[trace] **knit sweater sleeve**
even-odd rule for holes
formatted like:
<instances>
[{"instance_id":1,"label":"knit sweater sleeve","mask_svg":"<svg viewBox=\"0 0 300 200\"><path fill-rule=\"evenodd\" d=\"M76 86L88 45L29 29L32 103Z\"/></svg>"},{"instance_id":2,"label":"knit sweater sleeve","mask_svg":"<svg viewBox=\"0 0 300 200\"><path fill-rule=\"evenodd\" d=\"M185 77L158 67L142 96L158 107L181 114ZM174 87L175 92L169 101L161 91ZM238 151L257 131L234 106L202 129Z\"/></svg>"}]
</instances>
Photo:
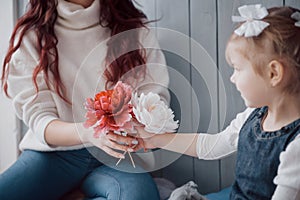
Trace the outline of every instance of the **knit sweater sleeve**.
<instances>
[{"instance_id":1,"label":"knit sweater sleeve","mask_svg":"<svg viewBox=\"0 0 300 200\"><path fill-rule=\"evenodd\" d=\"M237 115L235 119L231 121L230 125L223 131L219 133L216 134L200 133L197 140L196 150L198 158L200 159L211 160L220 159L225 157L235 152L236 152L237 148L238 140L239 133L243 125L253 110L253 108L247 108L246 110L238 114Z\"/></svg>"},{"instance_id":2,"label":"knit sweater sleeve","mask_svg":"<svg viewBox=\"0 0 300 200\"><path fill-rule=\"evenodd\" d=\"M272 200L286 199L297 200L295 199L300 199L300 164L299 166L300 160L300 156L299 158L300 150L300 136L298 135L287 147L285 151L283 151L280 155L280 164L278 168L278 172L276 178L275 176L274 182L277 186L277 187L273 195Z\"/></svg>"},{"instance_id":3,"label":"knit sweater sleeve","mask_svg":"<svg viewBox=\"0 0 300 200\"><path fill-rule=\"evenodd\" d=\"M36 136L40 142L47 145L44 136L44 132L47 125L53 120L58 118L55 104L53 100L51 92L48 88L45 82L43 73L39 73L37 77L37 82L39 90L37 94L32 78L34 69L37 65L39 61L39 55L34 44L37 42L36 37L33 32L29 32L24 36L20 47L13 55L10 62L8 63L9 67L9 73L7 81L8 85L8 94L12 99L13 106L18 117L23 120L23 121Z\"/></svg>"},{"instance_id":4,"label":"knit sweater sleeve","mask_svg":"<svg viewBox=\"0 0 300 200\"><path fill-rule=\"evenodd\" d=\"M138 88L138 92L148 94L146 93L152 92L160 95L161 99L167 103L169 103L170 99L170 95L168 90L169 80L169 75L168 70L166 65L166 61L155 34L155 29L148 28L150 29L142 29L140 35L141 44L145 50L146 54L146 76L144 80L139 84Z\"/></svg>"}]
</instances>

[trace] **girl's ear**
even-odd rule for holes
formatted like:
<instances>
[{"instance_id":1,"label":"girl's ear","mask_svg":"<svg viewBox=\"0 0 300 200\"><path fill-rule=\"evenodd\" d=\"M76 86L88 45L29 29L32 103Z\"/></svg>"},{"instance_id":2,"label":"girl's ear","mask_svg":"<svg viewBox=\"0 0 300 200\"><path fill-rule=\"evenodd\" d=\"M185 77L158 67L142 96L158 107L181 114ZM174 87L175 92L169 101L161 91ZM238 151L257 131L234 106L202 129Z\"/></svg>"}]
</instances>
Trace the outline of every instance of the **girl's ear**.
<instances>
[{"instance_id":1,"label":"girl's ear","mask_svg":"<svg viewBox=\"0 0 300 200\"><path fill-rule=\"evenodd\" d=\"M278 84L282 82L284 73L284 67L282 63L276 60L271 60L273 61L270 61L267 67L268 69L268 77L270 85L273 87L277 86Z\"/></svg>"}]
</instances>

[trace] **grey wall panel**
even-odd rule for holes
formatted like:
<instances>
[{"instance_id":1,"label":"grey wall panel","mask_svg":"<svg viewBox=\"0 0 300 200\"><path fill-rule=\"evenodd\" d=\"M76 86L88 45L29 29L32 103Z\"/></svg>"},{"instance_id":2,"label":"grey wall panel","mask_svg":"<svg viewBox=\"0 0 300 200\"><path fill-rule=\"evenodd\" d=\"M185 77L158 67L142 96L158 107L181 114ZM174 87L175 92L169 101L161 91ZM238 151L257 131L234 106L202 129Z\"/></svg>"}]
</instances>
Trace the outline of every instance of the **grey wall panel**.
<instances>
[{"instance_id":1,"label":"grey wall panel","mask_svg":"<svg viewBox=\"0 0 300 200\"><path fill-rule=\"evenodd\" d=\"M156 27L170 29L157 34L162 48L167 46L171 48L164 52L166 57L168 66L169 66L177 72L181 74L183 79L190 83L190 52L189 41L184 39L182 41L177 34L172 32L176 30L187 37L189 36L189 0L158 0L156 9L157 17L162 19L158 22ZM172 72L170 75L170 86L174 95L171 97L180 99L179 104L173 101L171 102L171 106L177 116L180 115L180 132L190 132L192 127L191 124L191 87L188 85L180 84L184 81L173 78ZM167 178L173 181L178 185L184 184L188 181L193 179L193 157L182 156L175 162L163 169L163 177ZM162 159L173 156L169 151L163 151ZM179 50L179 53L173 51ZM180 111L184 111L185 115Z\"/></svg>"},{"instance_id":2,"label":"grey wall panel","mask_svg":"<svg viewBox=\"0 0 300 200\"><path fill-rule=\"evenodd\" d=\"M196 98L192 98L192 110L194 111L192 114L193 129L200 133L211 132L218 132L218 110L217 65L216 61L217 55L216 29L217 25L216 18L216 1L208 0L198 1L200 0L190 0L190 16L191 44L191 57L192 69L191 79L192 87L196 94ZM194 171L195 181L198 185L199 192L203 193L203 194L216 191L219 189L219 182L220 178L219 169L219 161L205 161L194 158Z\"/></svg>"},{"instance_id":3,"label":"grey wall panel","mask_svg":"<svg viewBox=\"0 0 300 200\"><path fill-rule=\"evenodd\" d=\"M28 4L29 0L15 0L14 2L16 11L15 15L16 19L15 21L25 13L27 4ZM23 122L23 121L18 119L18 123L20 127L20 135L18 135L17 141L19 144L21 140L26 133L28 129L28 128ZM19 153L21 153L20 151Z\"/></svg>"},{"instance_id":4,"label":"grey wall panel","mask_svg":"<svg viewBox=\"0 0 300 200\"><path fill-rule=\"evenodd\" d=\"M275 6L279 6L283 5L283 0L266 0L262 1L258 0L219 0L218 3L218 45L219 43L218 52L219 66L220 72L225 85L226 99L221 98L219 99L220 111L220 118L225 117L225 123L220 123L220 128L222 129L227 126L230 122L235 117L237 113L245 109L244 103L236 89L229 79L231 75L233 70L227 65L225 58L225 50L227 41L229 37L233 31L234 25L231 20L231 15L238 15L237 8L242 5L247 4L251 4L260 3L267 7ZM221 160L221 187L223 188L232 184L235 164L235 155L226 158ZM225 96L220 89L220 97Z\"/></svg>"},{"instance_id":5,"label":"grey wall panel","mask_svg":"<svg viewBox=\"0 0 300 200\"><path fill-rule=\"evenodd\" d=\"M236 155L236 153L234 153L234 154L228 157L221 159L220 164L220 171L221 177L220 181L221 189L231 186L234 181L235 173Z\"/></svg>"},{"instance_id":6,"label":"grey wall panel","mask_svg":"<svg viewBox=\"0 0 300 200\"><path fill-rule=\"evenodd\" d=\"M150 20L156 20L156 0L137 0L133 2L137 4L135 4L137 8L141 9L146 15L148 19L148 20L152 21ZM156 26L156 22L152 22L154 23L151 23L151 26Z\"/></svg>"},{"instance_id":7,"label":"grey wall panel","mask_svg":"<svg viewBox=\"0 0 300 200\"><path fill-rule=\"evenodd\" d=\"M226 97L219 99L219 114L220 118L225 118L225 125L228 125L229 123L234 117L237 112L244 109L244 104L237 91L236 90L234 85L230 83L229 78L232 72L232 71L228 66L225 60L225 48L227 40L232 32L233 26L231 20L231 16L233 13L233 1L226 1L219 0L217 9L218 15L218 60L220 75L220 81L224 81L225 91L220 89L220 97ZM221 176L220 181L221 188L225 187L229 185L233 182L234 178L234 166L235 166L233 162L234 156L232 156L221 160L220 165L220 172ZM224 122L220 120L219 125L221 131L224 127Z\"/></svg>"},{"instance_id":8,"label":"grey wall panel","mask_svg":"<svg viewBox=\"0 0 300 200\"><path fill-rule=\"evenodd\" d=\"M17 17L19 17L23 15L26 9L26 6L29 1L30 0L16 0Z\"/></svg>"},{"instance_id":9,"label":"grey wall panel","mask_svg":"<svg viewBox=\"0 0 300 200\"><path fill-rule=\"evenodd\" d=\"M218 109L217 111L218 103L218 95L217 91L218 89L217 80L218 76L217 71L217 45L216 36L217 32L216 9L216 2L211 0L204 0L200 1L196 0L191 0L190 9L191 39L191 55L192 71L191 78L193 88L197 94L197 98L192 105L200 108L200 121L201 122L193 120L193 129L195 129L199 132L216 132L218 129ZM199 117L194 115L198 113L194 113L193 119L199 118Z\"/></svg>"},{"instance_id":10,"label":"grey wall panel","mask_svg":"<svg viewBox=\"0 0 300 200\"><path fill-rule=\"evenodd\" d=\"M290 6L300 9L300 0L285 0L285 4L286 6Z\"/></svg>"},{"instance_id":11,"label":"grey wall panel","mask_svg":"<svg viewBox=\"0 0 300 200\"><path fill-rule=\"evenodd\" d=\"M194 168L195 180L194 180L198 185L198 191L202 194L206 194L219 191L220 189L220 168L219 161L211 161L195 160Z\"/></svg>"}]
</instances>

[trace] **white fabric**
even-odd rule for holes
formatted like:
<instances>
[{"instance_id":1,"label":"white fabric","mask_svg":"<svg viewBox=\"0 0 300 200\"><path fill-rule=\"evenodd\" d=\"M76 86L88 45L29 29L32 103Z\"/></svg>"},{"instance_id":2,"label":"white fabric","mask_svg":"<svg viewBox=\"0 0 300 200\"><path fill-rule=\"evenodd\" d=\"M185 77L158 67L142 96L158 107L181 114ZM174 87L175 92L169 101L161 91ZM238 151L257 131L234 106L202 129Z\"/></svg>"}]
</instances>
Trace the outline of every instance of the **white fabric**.
<instances>
[{"instance_id":1,"label":"white fabric","mask_svg":"<svg viewBox=\"0 0 300 200\"><path fill-rule=\"evenodd\" d=\"M196 149L199 159L212 160L220 159L225 157L237 151L237 148L239 133L243 125L253 110L253 109L248 108L243 112L238 114L237 116L225 130L219 133L215 134L211 134L203 133L199 134L197 142L197 149ZM272 199L277 200L285 199L294 200L299 200L300 192L300 152L300 135L298 135L287 147L285 151L280 154L280 163L277 175L274 179L274 183L278 186L277 187L273 195Z\"/></svg>"},{"instance_id":2,"label":"white fabric","mask_svg":"<svg viewBox=\"0 0 300 200\"><path fill-rule=\"evenodd\" d=\"M82 145L52 148L45 142L44 135L45 127L53 120L58 119L68 122L84 122L85 110L83 104L86 98L91 97L95 94L94 87L98 84L98 91L103 90L105 81L100 73L104 68L104 59L106 55L106 45L103 45L104 48L95 48L98 44L102 42L106 43L110 36L110 30L99 25L99 1L94 1L90 7L86 8L63 0L59 0L57 10L59 15L55 26L55 32L58 39L59 69L62 82L66 89L66 98L72 102L72 105L65 102L54 92L50 91L45 84L42 73L38 74L39 95L35 96L36 91L32 81L32 73L39 60L39 55L36 49L36 37L34 33L30 32L24 36L21 46L13 56L10 64L10 73L8 78L9 94L12 98L14 108L18 117L22 119L29 128L20 145L20 150L29 149L44 151L65 150L82 148ZM152 49L147 49L146 54L148 64L146 69L148 74L142 84L153 82L167 89L169 81L167 70L164 57L161 51L155 51ZM154 33L145 29L140 35L140 42L146 48L160 49ZM76 75L82 63L86 57L93 49L95 56L91 56L92 69L88 71L83 69L77 78ZM140 92L148 93L150 91L158 93L168 101L169 97L168 91L159 87L150 86L146 88L142 88ZM81 83L74 88L74 84L79 77L82 78Z\"/></svg>"},{"instance_id":3,"label":"white fabric","mask_svg":"<svg viewBox=\"0 0 300 200\"><path fill-rule=\"evenodd\" d=\"M300 27L300 12L296 11L298 12L294 12L291 16L291 18L295 19L296 20L298 21L296 23L295 21L295 26Z\"/></svg>"},{"instance_id":4,"label":"white fabric","mask_svg":"<svg viewBox=\"0 0 300 200\"><path fill-rule=\"evenodd\" d=\"M254 109L248 108L243 112L238 114L237 116L230 124L225 130L217 134L207 134L203 133L199 134L197 144L197 154L200 159L211 160L213 160L223 158L235 152L236 152L237 148L238 140L238 135L242 126L243 125L245 121Z\"/></svg>"},{"instance_id":5,"label":"white fabric","mask_svg":"<svg viewBox=\"0 0 300 200\"><path fill-rule=\"evenodd\" d=\"M245 5L238 8L238 10L241 16L232 16L232 21L235 22L244 22L241 26L234 31L234 33L240 36L250 37L255 36L257 36L270 24L261 20L262 19L268 15L268 12L266 8L261 6L261 4L257 4L255 5Z\"/></svg>"},{"instance_id":6,"label":"white fabric","mask_svg":"<svg viewBox=\"0 0 300 200\"><path fill-rule=\"evenodd\" d=\"M199 193L197 189L198 185L192 181L190 181L180 187L176 188L171 194L168 200L207 200L207 198L206 198Z\"/></svg>"},{"instance_id":7,"label":"white fabric","mask_svg":"<svg viewBox=\"0 0 300 200\"><path fill-rule=\"evenodd\" d=\"M279 185L278 185L272 197L272 200L281 200L285 199L294 200L299 200L300 198L300 192L299 188L297 189L291 188L287 186L287 187Z\"/></svg>"}]
</instances>

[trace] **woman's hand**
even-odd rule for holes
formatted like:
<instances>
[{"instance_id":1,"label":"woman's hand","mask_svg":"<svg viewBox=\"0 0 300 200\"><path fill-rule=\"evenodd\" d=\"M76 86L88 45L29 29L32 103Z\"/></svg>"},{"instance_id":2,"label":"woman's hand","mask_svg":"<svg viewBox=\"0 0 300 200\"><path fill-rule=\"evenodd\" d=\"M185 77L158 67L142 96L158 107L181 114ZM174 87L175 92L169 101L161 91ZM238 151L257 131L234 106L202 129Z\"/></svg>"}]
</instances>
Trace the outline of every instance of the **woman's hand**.
<instances>
[{"instance_id":1,"label":"woman's hand","mask_svg":"<svg viewBox=\"0 0 300 200\"><path fill-rule=\"evenodd\" d=\"M131 152L136 151L140 148L138 144L138 140L130 135L124 136L116 134L111 131L106 134L101 134L100 133L99 138L95 138L94 135L94 130L90 128L91 129L86 129L82 135L83 143L90 143L95 146L101 149L108 154L114 157L119 158L124 158L123 152L126 151ZM115 150L123 151L121 153Z\"/></svg>"},{"instance_id":2,"label":"woman's hand","mask_svg":"<svg viewBox=\"0 0 300 200\"><path fill-rule=\"evenodd\" d=\"M46 127L45 134L45 140L49 146L56 147L61 146L65 147L66 146L70 146L79 145L87 143L91 144L101 149L111 156L118 158L124 158L123 152L118 152L115 150L126 151L130 151L128 152L136 151L140 148L143 148L138 144L138 140L134 137L128 135L126 136L118 135L110 131L108 134L100 134L99 138L94 138L94 130L91 128L85 128L82 123L73 123L65 122L58 120L54 120Z\"/></svg>"}]
</instances>

